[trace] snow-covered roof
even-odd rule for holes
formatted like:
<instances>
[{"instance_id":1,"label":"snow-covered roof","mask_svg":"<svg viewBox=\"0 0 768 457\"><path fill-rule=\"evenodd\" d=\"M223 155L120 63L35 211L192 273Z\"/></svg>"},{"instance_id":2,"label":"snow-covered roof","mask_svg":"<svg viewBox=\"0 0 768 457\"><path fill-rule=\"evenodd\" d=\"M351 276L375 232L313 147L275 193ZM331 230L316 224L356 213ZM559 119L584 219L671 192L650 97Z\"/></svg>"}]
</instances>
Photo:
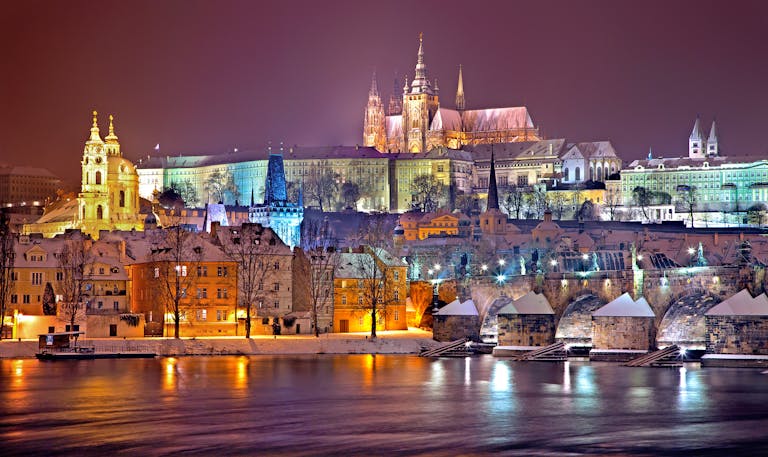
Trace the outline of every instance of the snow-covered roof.
<instances>
[{"instance_id":1,"label":"snow-covered roof","mask_svg":"<svg viewBox=\"0 0 768 457\"><path fill-rule=\"evenodd\" d=\"M753 298L747 289L743 289L709 310L706 314L710 316L725 315L768 315L768 298L765 294L761 294Z\"/></svg>"},{"instance_id":2,"label":"snow-covered roof","mask_svg":"<svg viewBox=\"0 0 768 457\"><path fill-rule=\"evenodd\" d=\"M434 117L430 129L434 131L444 130L461 131L462 123L461 116L458 111L445 108L439 108Z\"/></svg>"},{"instance_id":3,"label":"snow-covered roof","mask_svg":"<svg viewBox=\"0 0 768 457\"><path fill-rule=\"evenodd\" d=\"M600 308L593 313L593 316L630 317L656 317L652 309L651 309L646 300L642 297L635 302L628 293L624 293L619 297Z\"/></svg>"},{"instance_id":4,"label":"snow-covered roof","mask_svg":"<svg viewBox=\"0 0 768 457\"><path fill-rule=\"evenodd\" d=\"M544 295L529 291L529 292L505 306L496 313L498 314L554 314L554 312L548 301Z\"/></svg>"},{"instance_id":5,"label":"snow-covered roof","mask_svg":"<svg viewBox=\"0 0 768 457\"><path fill-rule=\"evenodd\" d=\"M439 310L436 314L444 316L451 315L458 315L475 316L479 315L477 309L472 300L468 300L462 303L457 299L450 303Z\"/></svg>"},{"instance_id":6,"label":"snow-covered roof","mask_svg":"<svg viewBox=\"0 0 768 457\"><path fill-rule=\"evenodd\" d=\"M477 132L529 128L534 128L533 122L528 112L526 107L506 107L504 108L495 108L472 110L467 110L462 112L462 123L465 131Z\"/></svg>"}]
</instances>

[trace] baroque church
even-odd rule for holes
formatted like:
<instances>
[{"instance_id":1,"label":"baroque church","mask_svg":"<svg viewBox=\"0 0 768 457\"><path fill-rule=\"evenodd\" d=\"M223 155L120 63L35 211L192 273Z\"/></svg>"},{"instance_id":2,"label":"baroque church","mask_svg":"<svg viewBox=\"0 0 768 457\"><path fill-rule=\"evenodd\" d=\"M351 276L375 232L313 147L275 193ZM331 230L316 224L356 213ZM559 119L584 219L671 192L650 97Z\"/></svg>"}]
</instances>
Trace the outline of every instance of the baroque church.
<instances>
[{"instance_id":1,"label":"baroque church","mask_svg":"<svg viewBox=\"0 0 768 457\"><path fill-rule=\"evenodd\" d=\"M81 163L82 170L81 187L77 199L61 202L46 209L45 213L36 223L24 225L23 233L41 233L48 238L72 229L78 229L98 240L100 230L143 230L143 218L139 213L138 177L134 164L122 156L119 140L115 133L113 116L109 115L109 132L105 138L101 139L96 110L94 111L90 136L86 142Z\"/></svg>"},{"instance_id":2,"label":"baroque church","mask_svg":"<svg viewBox=\"0 0 768 457\"><path fill-rule=\"evenodd\" d=\"M420 34L415 75L410 84L406 75L402 93L402 103L393 92L389 102L386 115L374 74L364 115L363 145L367 147L373 147L380 152L406 152L415 153L426 152L438 147L446 147L450 149L460 149L466 145L538 141L541 137L530 116L526 107L514 107L475 109L466 109L462 70L460 65L454 109L441 107L436 79L434 84L428 79L424 51L423 38Z\"/></svg>"}]
</instances>

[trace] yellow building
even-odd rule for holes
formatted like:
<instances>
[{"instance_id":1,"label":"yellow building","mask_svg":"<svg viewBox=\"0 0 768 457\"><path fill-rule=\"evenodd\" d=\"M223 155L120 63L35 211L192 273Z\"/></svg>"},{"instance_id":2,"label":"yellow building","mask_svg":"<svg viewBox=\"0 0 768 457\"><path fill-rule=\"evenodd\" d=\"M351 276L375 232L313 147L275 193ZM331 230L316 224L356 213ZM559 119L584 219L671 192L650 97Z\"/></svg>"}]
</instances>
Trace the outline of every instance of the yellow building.
<instances>
[{"instance_id":1,"label":"yellow building","mask_svg":"<svg viewBox=\"0 0 768 457\"><path fill-rule=\"evenodd\" d=\"M371 332L373 289L376 283L380 283L376 317L377 321L376 330L407 330L406 307L407 281L406 283L407 264L382 249L374 249L367 247L355 252L341 253L339 262L334 279L334 306L333 331L338 333L357 332Z\"/></svg>"},{"instance_id":2,"label":"yellow building","mask_svg":"<svg viewBox=\"0 0 768 457\"><path fill-rule=\"evenodd\" d=\"M143 230L143 219L139 214L138 176L134 164L122 157L118 139L114 129L113 118L110 114L109 132L104 141L100 136L96 111L94 111L90 137L86 142L81 163L82 169L81 189L77 199L58 206L44 213L38 221L23 227L23 234L40 233L49 238L70 229L77 229L97 239L101 230Z\"/></svg>"}]
</instances>

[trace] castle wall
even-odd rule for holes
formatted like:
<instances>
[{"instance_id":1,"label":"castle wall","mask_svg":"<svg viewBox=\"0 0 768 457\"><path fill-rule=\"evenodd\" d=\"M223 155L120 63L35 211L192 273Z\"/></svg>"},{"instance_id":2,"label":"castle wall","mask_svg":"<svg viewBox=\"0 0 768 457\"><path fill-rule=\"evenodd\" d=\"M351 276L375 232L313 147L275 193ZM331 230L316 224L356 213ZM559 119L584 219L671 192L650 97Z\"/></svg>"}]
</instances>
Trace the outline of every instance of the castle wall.
<instances>
[{"instance_id":1,"label":"castle wall","mask_svg":"<svg viewBox=\"0 0 768 457\"><path fill-rule=\"evenodd\" d=\"M706 316L706 328L707 332L706 353L715 354L768 355L768 316Z\"/></svg>"},{"instance_id":2,"label":"castle wall","mask_svg":"<svg viewBox=\"0 0 768 457\"><path fill-rule=\"evenodd\" d=\"M498 344L501 346L545 346L554 342L555 326L555 315L531 314L518 314L514 315L498 314Z\"/></svg>"},{"instance_id":3,"label":"castle wall","mask_svg":"<svg viewBox=\"0 0 768 457\"><path fill-rule=\"evenodd\" d=\"M646 351L652 346L653 322L653 318L639 317L611 316L593 316L592 321L592 341L593 349L602 350L608 349L631 350L637 350Z\"/></svg>"}]
</instances>

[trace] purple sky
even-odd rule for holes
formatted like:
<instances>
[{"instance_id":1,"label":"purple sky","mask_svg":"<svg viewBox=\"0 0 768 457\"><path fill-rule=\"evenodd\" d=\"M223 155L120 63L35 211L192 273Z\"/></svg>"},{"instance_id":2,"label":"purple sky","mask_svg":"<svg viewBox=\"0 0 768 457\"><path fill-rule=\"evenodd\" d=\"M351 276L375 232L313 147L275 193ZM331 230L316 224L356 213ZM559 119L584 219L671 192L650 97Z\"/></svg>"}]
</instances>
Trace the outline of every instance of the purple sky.
<instances>
[{"instance_id":1,"label":"purple sky","mask_svg":"<svg viewBox=\"0 0 768 457\"><path fill-rule=\"evenodd\" d=\"M527 1L267 1L6 1L0 6L0 162L44 166L72 181L79 176L79 161L90 124L90 110L99 110L105 131L107 113L115 113L117 130L125 155L132 160L150 153L157 142L165 154L219 153L236 148L260 148L268 141L308 145L361 143L362 115L372 72L376 70L386 100L391 90L393 73L413 75L419 32L423 32L429 77L438 77L443 105L453 107L458 65L463 64L467 108L526 105L547 138L564 137L574 141L611 139L624 159L643 157L651 146L659 155L684 155L695 115L701 114L706 130L716 115L722 150L725 154L768 156L764 138L768 115L768 2L654 1L635 2Z\"/></svg>"}]
</instances>

